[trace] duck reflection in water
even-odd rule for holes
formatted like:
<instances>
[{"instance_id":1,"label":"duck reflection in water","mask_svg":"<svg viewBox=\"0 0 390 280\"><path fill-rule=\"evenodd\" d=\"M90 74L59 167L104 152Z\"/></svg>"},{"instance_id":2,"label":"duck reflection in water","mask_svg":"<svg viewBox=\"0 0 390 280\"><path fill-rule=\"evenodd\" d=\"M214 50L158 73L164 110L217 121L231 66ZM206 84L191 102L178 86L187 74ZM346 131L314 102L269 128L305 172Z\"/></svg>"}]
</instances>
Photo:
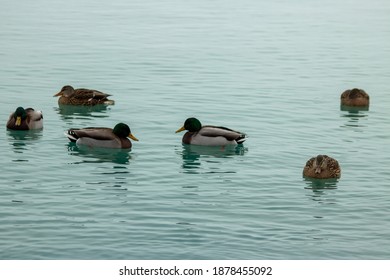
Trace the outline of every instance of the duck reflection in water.
<instances>
[{"instance_id":1,"label":"duck reflection in water","mask_svg":"<svg viewBox=\"0 0 390 280\"><path fill-rule=\"evenodd\" d=\"M80 117L80 116L90 118L104 118L108 117L108 110L110 110L108 106L106 105L100 104L93 106L82 106L70 105L58 104L59 107L55 109L61 117L64 120L68 120Z\"/></svg>"},{"instance_id":2,"label":"duck reflection in water","mask_svg":"<svg viewBox=\"0 0 390 280\"><path fill-rule=\"evenodd\" d=\"M306 183L305 189L311 190L313 192L306 194L309 199L317 203L322 204L326 204L330 205L332 204L336 204L337 202L335 198L332 194L337 189L338 179L336 178L326 179L304 178L304 182ZM323 212L315 214L313 218L323 218Z\"/></svg>"},{"instance_id":3,"label":"duck reflection in water","mask_svg":"<svg viewBox=\"0 0 390 280\"><path fill-rule=\"evenodd\" d=\"M131 155L130 153L131 149L115 149L99 148L95 147L93 148L86 146L78 146L72 142L67 143L67 149L70 155L77 156L84 158L81 162L76 162L73 164L88 163L96 163L111 162L119 164L129 164L131 159Z\"/></svg>"},{"instance_id":4,"label":"duck reflection in water","mask_svg":"<svg viewBox=\"0 0 390 280\"><path fill-rule=\"evenodd\" d=\"M345 106L341 105L341 110L342 112L341 117L346 118L347 120L346 124L342 126L347 127L362 127L363 125L358 122L368 117L368 107L366 108L357 107Z\"/></svg>"},{"instance_id":5,"label":"duck reflection in water","mask_svg":"<svg viewBox=\"0 0 390 280\"><path fill-rule=\"evenodd\" d=\"M35 141L39 139L43 136L43 131L41 130L7 130L7 134L9 137L9 141L13 148L15 153L22 153L24 149L25 150L26 150L28 146L39 142Z\"/></svg>"},{"instance_id":6,"label":"duck reflection in water","mask_svg":"<svg viewBox=\"0 0 390 280\"><path fill-rule=\"evenodd\" d=\"M243 155L247 152L247 148L242 145L232 146L204 146L196 145L182 144L182 151L179 153L182 155L183 163L182 168L188 173L197 173L196 169L200 169L202 160L203 159L207 162L212 162L212 159L223 158L230 158L239 155Z\"/></svg>"},{"instance_id":7,"label":"duck reflection in water","mask_svg":"<svg viewBox=\"0 0 390 280\"><path fill-rule=\"evenodd\" d=\"M339 180L338 178L323 179L319 179L315 178L303 177L304 181L306 184L305 189L310 189L314 191L312 192L320 191L326 189L337 189L337 184Z\"/></svg>"}]
</instances>

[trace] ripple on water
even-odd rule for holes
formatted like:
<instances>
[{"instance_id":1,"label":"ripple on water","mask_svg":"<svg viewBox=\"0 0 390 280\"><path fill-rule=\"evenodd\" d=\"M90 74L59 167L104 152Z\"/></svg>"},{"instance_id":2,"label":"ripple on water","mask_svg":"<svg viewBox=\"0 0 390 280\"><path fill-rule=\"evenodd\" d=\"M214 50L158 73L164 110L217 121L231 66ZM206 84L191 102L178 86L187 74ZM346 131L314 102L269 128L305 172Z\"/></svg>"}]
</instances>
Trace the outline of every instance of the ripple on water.
<instances>
[{"instance_id":1,"label":"ripple on water","mask_svg":"<svg viewBox=\"0 0 390 280\"><path fill-rule=\"evenodd\" d=\"M388 99L389 47L388 16L390 12L390 2L384 0L362 1L351 6L349 2L332 0L327 6L300 0L286 6L287 1L269 1L269 6L256 1L202 1L134 1L118 0L112 5L99 4L95 1L65 1L59 18L57 1L37 0L22 6L16 1L7 1L7 9L0 9L2 21L0 50L2 63L0 88L2 98L0 114L4 126L11 111L19 101L44 111L44 130L38 131L0 133L1 173L0 259L31 259L197 259L326 259L387 258L389 250L388 190L390 158L388 151L390 137ZM63 134L67 129L94 126L112 127L119 122L128 123L140 141L134 143L132 151L100 151L82 148L70 143ZM245 132L250 136L241 148L216 148L183 146L175 130L190 116L197 117L206 124L224 125ZM116 102L113 106L82 107L60 106L52 96L66 83L108 91ZM319 153L335 156L342 168L341 179L334 181L302 180L302 169L307 159ZM345 88L360 87L368 91L372 100L369 110L340 108L340 94Z\"/></svg>"}]
</instances>

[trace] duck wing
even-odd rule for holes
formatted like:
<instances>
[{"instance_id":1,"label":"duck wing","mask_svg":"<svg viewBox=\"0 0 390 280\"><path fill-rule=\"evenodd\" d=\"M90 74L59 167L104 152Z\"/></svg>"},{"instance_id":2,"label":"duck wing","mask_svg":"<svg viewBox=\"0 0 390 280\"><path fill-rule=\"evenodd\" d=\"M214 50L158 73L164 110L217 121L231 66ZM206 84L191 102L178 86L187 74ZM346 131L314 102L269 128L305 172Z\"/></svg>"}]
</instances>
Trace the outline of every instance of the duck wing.
<instances>
[{"instance_id":1,"label":"duck wing","mask_svg":"<svg viewBox=\"0 0 390 280\"><path fill-rule=\"evenodd\" d=\"M25 110L28 116L29 120L34 121L41 121L39 120L43 119L43 115L41 111L36 111L32 108L29 108L25 109Z\"/></svg>"},{"instance_id":2,"label":"duck wing","mask_svg":"<svg viewBox=\"0 0 390 280\"><path fill-rule=\"evenodd\" d=\"M93 127L86 127L88 128L76 129L69 129L65 134L69 139L70 140L74 142L78 139L83 137L92 138L98 140L112 140L118 137L113 133L113 129L109 128Z\"/></svg>"},{"instance_id":3,"label":"duck wing","mask_svg":"<svg viewBox=\"0 0 390 280\"><path fill-rule=\"evenodd\" d=\"M339 164L337 160L333 158L326 156L325 156L328 162L328 164L327 162L328 168L333 177L339 178L341 173L340 165Z\"/></svg>"},{"instance_id":4,"label":"duck wing","mask_svg":"<svg viewBox=\"0 0 390 280\"><path fill-rule=\"evenodd\" d=\"M107 99L108 96L112 96L109 94L108 94L101 92L97 90L81 88L80 89L76 89L72 95L70 97L77 99L95 99L99 100L103 99Z\"/></svg>"},{"instance_id":5,"label":"duck wing","mask_svg":"<svg viewBox=\"0 0 390 280\"><path fill-rule=\"evenodd\" d=\"M206 125L208 126L203 126L201 130L198 133L201 135L208 137L223 137L230 141L234 140L238 142L236 143L241 143L245 141L246 139L245 140L246 135L245 134L225 127L220 126L216 126Z\"/></svg>"},{"instance_id":6,"label":"duck wing","mask_svg":"<svg viewBox=\"0 0 390 280\"><path fill-rule=\"evenodd\" d=\"M313 157L309 159L306 163L305 167L308 168L312 168L314 164L314 162L316 158L317 157Z\"/></svg>"}]
</instances>

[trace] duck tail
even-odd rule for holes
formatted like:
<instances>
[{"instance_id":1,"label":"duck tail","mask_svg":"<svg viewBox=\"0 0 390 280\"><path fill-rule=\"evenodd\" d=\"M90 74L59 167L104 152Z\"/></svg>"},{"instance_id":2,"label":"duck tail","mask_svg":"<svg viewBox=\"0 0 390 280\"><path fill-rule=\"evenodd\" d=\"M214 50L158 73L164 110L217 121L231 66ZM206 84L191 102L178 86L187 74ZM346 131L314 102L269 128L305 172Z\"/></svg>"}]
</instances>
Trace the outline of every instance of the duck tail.
<instances>
[{"instance_id":1,"label":"duck tail","mask_svg":"<svg viewBox=\"0 0 390 280\"><path fill-rule=\"evenodd\" d=\"M236 140L237 144L241 144L245 141L247 140L247 135L245 134L241 134Z\"/></svg>"},{"instance_id":2,"label":"duck tail","mask_svg":"<svg viewBox=\"0 0 390 280\"><path fill-rule=\"evenodd\" d=\"M108 105L114 105L115 103L115 101L113 100L108 99L106 100L105 100L103 104Z\"/></svg>"},{"instance_id":3,"label":"duck tail","mask_svg":"<svg viewBox=\"0 0 390 280\"><path fill-rule=\"evenodd\" d=\"M75 132L73 130L69 130L65 132L64 131L65 136L72 142L76 142L78 138L77 139Z\"/></svg>"}]
</instances>

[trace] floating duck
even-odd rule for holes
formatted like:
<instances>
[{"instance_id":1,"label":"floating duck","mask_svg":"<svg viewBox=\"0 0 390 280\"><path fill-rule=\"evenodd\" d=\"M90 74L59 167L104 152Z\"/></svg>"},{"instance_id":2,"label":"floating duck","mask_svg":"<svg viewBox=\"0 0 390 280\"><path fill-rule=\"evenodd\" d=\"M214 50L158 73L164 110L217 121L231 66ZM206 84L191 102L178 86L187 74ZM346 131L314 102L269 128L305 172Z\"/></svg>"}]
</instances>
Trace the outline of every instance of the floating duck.
<instances>
[{"instance_id":1,"label":"floating duck","mask_svg":"<svg viewBox=\"0 0 390 280\"><path fill-rule=\"evenodd\" d=\"M195 118L188 118L185 122L183 127L177 130L176 133L187 130L182 139L183 144L188 144L208 146L217 146L234 145L241 144L247 139L245 134L225 127L213 126L209 125L203 126L199 120Z\"/></svg>"},{"instance_id":2,"label":"floating duck","mask_svg":"<svg viewBox=\"0 0 390 280\"><path fill-rule=\"evenodd\" d=\"M326 155L318 155L308 160L303 170L303 176L308 177L320 179L336 178L340 178L341 170L338 161Z\"/></svg>"},{"instance_id":3,"label":"floating duck","mask_svg":"<svg viewBox=\"0 0 390 280\"><path fill-rule=\"evenodd\" d=\"M16 130L25 130L42 129L43 127L43 115L41 111L36 111L32 108L28 108L24 109L23 107L18 107L9 117L6 127L9 129Z\"/></svg>"},{"instance_id":4,"label":"floating duck","mask_svg":"<svg viewBox=\"0 0 390 280\"><path fill-rule=\"evenodd\" d=\"M365 91L361 89L354 88L351 90L349 89L345 91L341 94L341 105L344 106L354 106L365 107L369 106L369 96Z\"/></svg>"},{"instance_id":5,"label":"floating duck","mask_svg":"<svg viewBox=\"0 0 390 280\"><path fill-rule=\"evenodd\" d=\"M53 96L58 97L59 95L58 103L62 105L78 105L91 106L99 104L112 105L116 102L107 98L112 95L95 90L82 88L76 89L69 85L65 85L58 93Z\"/></svg>"},{"instance_id":6,"label":"floating duck","mask_svg":"<svg viewBox=\"0 0 390 280\"><path fill-rule=\"evenodd\" d=\"M131 132L129 126L123 123L118 123L114 128L98 127L90 127L78 129L69 129L65 134L71 142L74 142L78 145L85 145L91 147L111 148L120 149L128 149L132 147L132 144L128 137L135 141L139 141Z\"/></svg>"}]
</instances>

